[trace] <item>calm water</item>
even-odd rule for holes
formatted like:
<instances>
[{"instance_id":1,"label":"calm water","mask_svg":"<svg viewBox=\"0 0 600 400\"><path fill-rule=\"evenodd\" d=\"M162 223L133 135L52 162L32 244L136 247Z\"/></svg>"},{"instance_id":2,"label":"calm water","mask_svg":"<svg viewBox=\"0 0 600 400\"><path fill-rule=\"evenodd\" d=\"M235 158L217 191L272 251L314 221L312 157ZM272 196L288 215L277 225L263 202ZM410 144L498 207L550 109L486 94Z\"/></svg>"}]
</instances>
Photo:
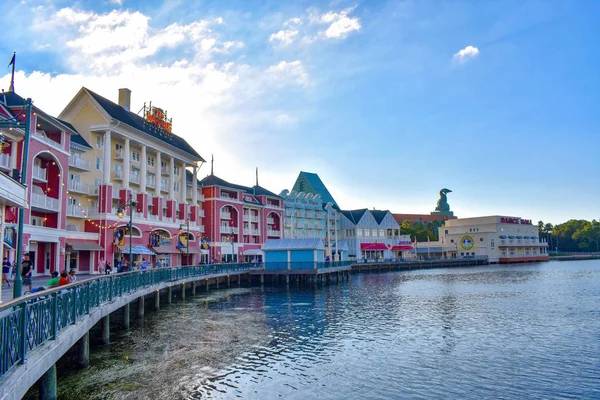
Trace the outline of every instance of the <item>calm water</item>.
<instances>
[{"instance_id":1,"label":"calm water","mask_svg":"<svg viewBox=\"0 0 600 400\"><path fill-rule=\"evenodd\" d=\"M353 275L349 283L315 288L239 288L216 291L164 307L159 313L147 312L145 321L128 332L113 334L111 347L92 350L91 369L80 372L66 372L60 369L59 394L61 398L168 399L313 399L420 399L443 398L477 399L574 398L600 398L600 261L579 261L524 265L363 274Z\"/></svg>"}]
</instances>

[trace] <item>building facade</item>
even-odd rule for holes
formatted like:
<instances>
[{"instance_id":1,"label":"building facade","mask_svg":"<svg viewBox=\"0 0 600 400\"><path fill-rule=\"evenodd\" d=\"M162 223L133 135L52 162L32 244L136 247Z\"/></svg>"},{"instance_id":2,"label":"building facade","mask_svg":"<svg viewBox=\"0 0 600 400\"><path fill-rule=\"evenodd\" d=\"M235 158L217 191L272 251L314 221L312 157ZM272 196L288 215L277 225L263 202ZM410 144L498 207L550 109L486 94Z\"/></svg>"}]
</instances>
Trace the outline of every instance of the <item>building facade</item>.
<instances>
[{"instance_id":1,"label":"building facade","mask_svg":"<svg viewBox=\"0 0 600 400\"><path fill-rule=\"evenodd\" d=\"M175 265L188 265L200 262L204 252L201 245L204 232L203 196L197 180L198 169L204 160L185 140L171 132L172 122L161 108L145 105L141 116L130 111L131 92L127 89L119 89L117 104L83 87L59 116L77 130L87 146L78 141L71 148L68 182L68 209L66 231L70 265L93 273L98 272L98 265L103 260L116 264L121 258L129 259L129 247L133 249L135 262L145 261L166 266ZM133 224L129 229L130 218Z\"/></svg>"},{"instance_id":2,"label":"building facade","mask_svg":"<svg viewBox=\"0 0 600 400\"><path fill-rule=\"evenodd\" d=\"M447 220L445 226L438 228L440 240L434 243L418 243L418 254L422 256L428 255L439 257L464 257L487 256L490 263L507 263L545 261L549 260L548 245L538 237L538 226L533 224L531 220L517 217L499 216L486 216L484 217L466 218Z\"/></svg>"},{"instance_id":3,"label":"building facade","mask_svg":"<svg viewBox=\"0 0 600 400\"><path fill-rule=\"evenodd\" d=\"M341 210L340 228L343 238L348 245L349 257L358 260L369 260L399 258L403 258L405 253L413 250L409 237L400 233L400 228L390 211L361 209L359 210Z\"/></svg>"},{"instance_id":4,"label":"building facade","mask_svg":"<svg viewBox=\"0 0 600 400\"><path fill-rule=\"evenodd\" d=\"M205 215L209 223L206 227L206 235L210 243L210 261L215 262L236 262L258 260L262 260L263 254L261 250L262 244L268 239L278 239L283 238L283 216L284 212L283 199L279 196L258 185L249 187L230 183L214 175L211 166L211 174L200 181L201 189L203 194Z\"/></svg>"}]
</instances>

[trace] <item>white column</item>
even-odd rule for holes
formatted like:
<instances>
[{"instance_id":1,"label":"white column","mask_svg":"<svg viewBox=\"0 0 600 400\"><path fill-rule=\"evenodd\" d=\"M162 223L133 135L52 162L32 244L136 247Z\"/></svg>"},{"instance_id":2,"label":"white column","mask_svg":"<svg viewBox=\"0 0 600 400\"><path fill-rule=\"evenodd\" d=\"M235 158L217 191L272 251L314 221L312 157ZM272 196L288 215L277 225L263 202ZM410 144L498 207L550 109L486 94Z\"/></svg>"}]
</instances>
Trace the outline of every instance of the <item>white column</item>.
<instances>
[{"instance_id":1,"label":"white column","mask_svg":"<svg viewBox=\"0 0 600 400\"><path fill-rule=\"evenodd\" d=\"M141 178L140 183L142 192L146 192L147 176L147 158L146 145L142 144L141 149L141 169L140 174L141 172Z\"/></svg>"},{"instance_id":2,"label":"white column","mask_svg":"<svg viewBox=\"0 0 600 400\"><path fill-rule=\"evenodd\" d=\"M111 150L112 146L111 137L111 130L106 130L104 137L104 157L103 168L104 166L103 175L103 183L107 184L111 182L110 176L112 168L111 167Z\"/></svg>"},{"instance_id":3,"label":"white column","mask_svg":"<svg viewBox=\"0 0 600 400\"><path fill-rule=\"evenodd\" d=\"M161 155L160 151L156 151L155 177L155 193L157 197L160 196L161 184L162 180L161 161ZM159 210L160 214L161 216L162 214L162 210Z\"/></svg>"},{"instance_id":4,"label":"white column","mask_svg":"<svg viewBox=\"0 0 600 400\"><path fill-rule=\"evenodd\" d=\"M192 179L192 201L194 206L198 206L198 196L197 177L199 169L195 164L193 168Z\"/></svg>"},{"instance_id":5,"label":"white column","mask_svg":"<svg viewBox=\"0 0 600 400\"><path fill-rule=\"evenodd\" d=\"M129 138L125 138L125 142L123 152L124 150L123 167L123 175L122 179L123 187L126 189L130 188L129 187L130 163L130 142Z\"/></svg>"},{"instance_id":6,"label":"white column","mask_svg":"<svg viewBox=\"0 0 600 400\"><path fill-rule=\"evenodd\" d=\"M11 175L13 170L17 168L17 160L18 142L14 139L11 144L11 149L9 167L11 170Z\"/></svg>"},{"instance_id":7,"label":"white column","mask_svg":"<svg viewBox=\"0 0 600 400\"><path fill-rule=\"evenodd\" d=\"M180 195L181 203L183 204L187 203L187 188L186 175L187 175L186 171L186 167L185 163L183 163L180 170L181 178L180 192L181 196Z\"/></svg>"},{"instance_id":8,"label":"white column","mask_svg":"<svg viewBox=\"0 0 600 400\"><path fill-rule=\"evenodd\" d=\"M169 180L169 199L171 200L175 200L174 184L175 182L174 171L175 161L174 157L171 157L170 161Z\"/></svg>"}]
</instances>

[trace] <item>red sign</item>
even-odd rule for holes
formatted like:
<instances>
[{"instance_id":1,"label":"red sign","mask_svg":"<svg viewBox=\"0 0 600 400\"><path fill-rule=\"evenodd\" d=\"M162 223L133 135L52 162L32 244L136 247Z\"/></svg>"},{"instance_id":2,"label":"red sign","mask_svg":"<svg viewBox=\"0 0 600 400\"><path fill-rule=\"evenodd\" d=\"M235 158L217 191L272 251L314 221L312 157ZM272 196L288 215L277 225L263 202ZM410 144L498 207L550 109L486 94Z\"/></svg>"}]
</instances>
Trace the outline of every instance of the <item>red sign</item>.
<instances>
[{"instance_id":1,"label":"red sign","mask_svg":"<svg viewBox=\"0 0 600 400\"><path fill-rule=\"evenodd\" d=\"M511 217L500 217L500 223L513 224L532 225L532 220L528 219L515 218Z\"/></svg>"}]
</instances>

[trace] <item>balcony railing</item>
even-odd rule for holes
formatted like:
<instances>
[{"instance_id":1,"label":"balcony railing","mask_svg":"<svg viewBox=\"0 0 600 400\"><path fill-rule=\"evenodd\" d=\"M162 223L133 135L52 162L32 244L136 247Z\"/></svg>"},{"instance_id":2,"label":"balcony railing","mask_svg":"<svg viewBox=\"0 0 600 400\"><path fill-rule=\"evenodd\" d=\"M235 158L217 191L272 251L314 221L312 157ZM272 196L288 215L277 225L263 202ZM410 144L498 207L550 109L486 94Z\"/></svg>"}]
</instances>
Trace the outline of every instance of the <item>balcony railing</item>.
<instances>
[{"instance_id":1,"label":"balcony railing","mask_svg":"<svg viewBox=\"0 0 600 400\"><path fill-rule=\"evenodd\" d=\"M278 237L282 234L281 233L279 230L273 230L269 229L268 231L267 229L267 236Z\"/></svg>"},{"instance_id":2,"label":"balcony railing","mask_svg":"<svg viewBox=\"0 0 600 400\"><path fill-rule=\"evenodd\" d=\"M151 188L155 188L155 180L150 180L147 176L146 185L147 187Z\"/></svg>"},{"instance_id":3,"label":"balcony railing","mask_svg":"<svg viewBox=\"0 0 600 400\"><path fill-rule=\"evenodd\" d=\"M39 180L43 181L47 181L47 170L38 166L33 166L32 171L33 178Z\"/></svg>"},{"instance_id":4,"label":"balcony railing","mask_svg":"<svg viewBox=\"0 0 600 400\"><path fill-rule=\"evenodd\" d=\"M85 160L80 157L73 156L69 156L69 166L78 169L88 171L90 171L90 162L89 160Z\"/></svg>"},{"instance_id":5,"label":"balcony railing","mask_svg":"<svg viewBox=\"0 0 600 400\"><path fill-rule=\"evenodd\" d=\"M239 233L239 229L238 227L222 226L221 227L221 233L224 234L229 234L234 233L232 234L237 234Z\"/></svg>"},{"instance_id":6,"label":"balcony railing","mask_svg":"<svg viewBox=\"0 0 600 400\"><path fill-rule=\"evenodd\" d=\"M120 148L120 149L115 150L115 159L124 159L124 149Z\"/></svg>"},{"instance_id":7,"label":"balcony railing","mask_svg":"<svg viewBox=\"0 0 600 400\"><path fill-rule=\"evenodd\" d=\"M86 218L89 214L89 208L71 204L67 206L67 216L69 217Z\"/></svg>"},{"instance_id":8,"label":"balcony railing","mask_svg":"<svg viewBox=\"0 0 600 400\"><path fill-rule=\"evenodd\" d=\"M161 182L161 191L166 192L170 191L169 190L169 188L168 183Z\"/></svg>"},{"instance_id":9,"label":"balcony railing","mask_svg":"<svg viewBox=\"0 0 600 400\"><path fill-rule=\"evenodd\" d=\"M164 175L168 176L169 174L169 168L167 167L161 167L161 174Z\"/></svg>"},{"instance_id":10,"label":"balcony railing","mask_svg":"<svg viewBox=\"0 0 600 400\"><path fill-rule=\"evenodd\" d=\"M67 223L66 226L66 230L72 232L79 232L79 224L71 223Z\"/></svg>"},{"instance_id":11,"label":"balcony railing","mask_svg":"<svg viewBox=\"0 0 600 400\"><path fill-rule=\"evenodd\" d=\"M113 171L113 178L115 179L122 180L123 176L123 171L121 170L117 170Z\"/></svg>"},{"instance_id":12,"label":"balcony railing","mask_svg":"<svg viewBox=\"0 0 600 400\"><path fill-rule=\"evenodd\" d=\"M220 214L221 219L231 219L231 215L230 213L222 212Z\"/></svg>"},{"instance_id":13,"label":"balcony railing","mask_svg":"<svg viewBox=\"0 0 600 400\"><path fill-rule=\"evenodd\" d=\"M52 198L42 194L36 193L32 193L31 198L31 206L45 209L58 212L59 206L58 199Z\"/></svg>"},{"instance_id":14,"label":"balcony railing","mask_svg":"<svg viewBox=\"0 0 600 400\"><path fill-rule=\"evenodd\" d=\"M274 224L275 222L274 218L267 218L267 224Z\"/></svg>"},{"instance_id":15,"label":"balcony railing","mask_svg":"<svg viewBox=\"0 0 600 400\"><path fill-rule=\"evenodd\" d=\"M198 193L198 201L205 201L205 198L202 193Z\"/></svg>"},{"instance_id":16,"label":"balcony railing","mask_svg":"<svg viewBox=\"0 0 600 400\"><path fill-rule=\"evenodd\" d=\"M199 209L198 212L198 216L201 217L205 217L205 213L203 209Z\"/></svg>"},{"instance_id":17,"label":"balcony railing","mask_svg":"<svg viewBox=\"0 0 600 400\"><path fill-rule=\"evenodd\" d=\"M141 179L139 175L130 175L130 183L140 184Z\"/></svg>"},{"instance_id":18,"label":"balcony railing","mask_svg":"<svg viewBox=\"0 0 600 400\"><path fill-rule=\"evenodd\" d=\"M259 220L258 216L251 216L250 219L251 222L259 222Z\"/></svg>"},{"instance_id":19,"label":"balcony railing","mask_svg":"<svg viewBox=\"0 0 600 400\"><path fill-rule=\"evenodd\" d=\"M148 219L150 220L157 221L159 220L159 216L157 215L156 215L149 213L148 215Z\"/></svg>"},{"instance_id":20,"label":"balcony railing","mask_svg":"<svg viewBox=\"0 0 600 400\"><path fill-rule=\"evenodd\" d=\"M243 221L250 221L250 215L246 214L244 214L243 217Z\"/></svg>"},{"instance_id":21,"label":"balcony railing","mask_svg":"<svg viewBox=\"0 0 600 400\"><path fill-rule=\"evenodd\" d=\"M114 199L118 199L120 198L120 194L121 186L119 185L114 185L112 191L112 198Z\"/></svg>"},{"instance_id":22,"label":"balcony railing","mask_svg":"<svg viewBox=\"0 0 600 400\"><path fill-rule=\"evenodd\" d=\"M89 184L80 182L79 181L69 180L67 186L69 191L76 192L76 193L89 194L90 186Z\"/></svg>"},{"instance_id":23,"label":"balcony railing","mask_svg":"<svg viewBox=\"0 0 600 400\"><path fill-rule=\"evenodd\" d=\"M36 131L33 136L58 149L63 149L63 147L61 143L54 140L48 137L47 136L43 131L36 130Z\"/></svg>"},{"instance_id":24,"label":"balcony railing","mask_svg":"<svg viewBox=\"0 0 600 400\"><path fill-rule=\"evenodd\" d=\"M256 229L251 229L250 232L251 235L255 236L259 235L259 231Z\"/></svg>"}]
</instances>

